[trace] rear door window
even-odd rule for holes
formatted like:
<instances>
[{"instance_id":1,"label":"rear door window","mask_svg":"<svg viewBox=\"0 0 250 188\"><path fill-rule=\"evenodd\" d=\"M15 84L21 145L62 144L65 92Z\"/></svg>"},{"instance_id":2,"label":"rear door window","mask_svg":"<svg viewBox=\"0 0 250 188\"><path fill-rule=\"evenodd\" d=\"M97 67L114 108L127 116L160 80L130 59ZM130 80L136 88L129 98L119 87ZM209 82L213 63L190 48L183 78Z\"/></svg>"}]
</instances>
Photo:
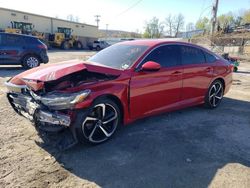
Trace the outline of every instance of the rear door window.
<instances>
[{"instance_id":1,"label":"rear door window","mask_svg":"<svg viewBox=\"0 0 250 188\"><path fill-rule=\"evenodd\" d=\"M24 40L21 36L15 35L6 35L5 37L4 44L10 46L19 46L24 44Z\"/></svg>"},{"instance_id":2,"label":"rear door window","mask_svg":"<svg viewBox=\"0 0 250 188\"><path fill-rule=\"evenodd\" d=\"M154 50L144 59L143 64L147 62L148 61L153 61L158 63L163 67L172 67L180 65L180 53L179 46L177 45L167 45L159 47Z\"/></svg>"},{"instance_id":3,"label":"rear door window","mask_svg":"<svg viewBox=\"0 0 250 188\"><path fill-rule=\"evenodd\" d=\"M181 49L182 63L184 65L201 64L206 62L205 59L205 57L203 53L200 49L194 47L188 46L181 46Z\"/></svg>"}]
</instances>

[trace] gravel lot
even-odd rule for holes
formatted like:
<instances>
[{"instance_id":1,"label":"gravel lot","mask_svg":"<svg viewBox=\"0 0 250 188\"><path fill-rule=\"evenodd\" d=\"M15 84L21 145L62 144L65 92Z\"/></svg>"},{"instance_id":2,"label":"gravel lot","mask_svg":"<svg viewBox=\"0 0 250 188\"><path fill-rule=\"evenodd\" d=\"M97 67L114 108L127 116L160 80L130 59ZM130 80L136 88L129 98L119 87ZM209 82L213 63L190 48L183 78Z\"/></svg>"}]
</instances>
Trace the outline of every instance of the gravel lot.
<instances>
[{"instance_id":1,"label":"gravel lot","mask_svg":"<svg viewBox=\"0 0 250 188\"><path fill-rule=\"evenodd\" d=\"M43 141L29 121L17 115L11 108L6 99L3 83L10 77L25 70L20 67L10 67L4 66L0 67L0 124L1 128L0 137L0 187L112 187L188 187L192 188L199 187L221 187L250 188L250 61L241 62L238 73L234 74L233 86L222 102L220 107L214 110L209 110L202 107L194 107L141 120L122 128L109 142L96 146L78 145L66 151L59 151L54 146L52 140L56 140L61 135L49 135L47 142ZM51 63L69 59L85 58L94 52L52 51L49 54Z\"/></svg>"}]
</instances>

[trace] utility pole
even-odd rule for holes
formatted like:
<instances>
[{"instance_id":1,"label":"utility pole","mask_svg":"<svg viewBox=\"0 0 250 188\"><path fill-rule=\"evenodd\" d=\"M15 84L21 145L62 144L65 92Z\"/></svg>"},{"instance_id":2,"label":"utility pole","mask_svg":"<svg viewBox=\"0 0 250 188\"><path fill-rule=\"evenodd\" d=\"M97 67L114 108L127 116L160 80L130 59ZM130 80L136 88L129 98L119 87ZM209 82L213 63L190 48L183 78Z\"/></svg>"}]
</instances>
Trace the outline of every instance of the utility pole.
<instances>
[{"instance_id":1,"label":"utility pole","mask_svg":"<svg viewBox=\"0 0 250 188\"><path fill-rule=\"evenodd\" d=\"M214 33L217 20L217 16L218 6L219 0L215 0L212 10L213 17L212 18L212 25L211 34L213 38L214 34Z\"/></svg>"},{"instance_id":2,"label":"utility pole","mask_svg":"<svg viewBox=\"0 0 250 188\"><path fill-rule=\"evenodd\" d=\"M106 38L108 38L108 28L109 24L106 24Z\"/></svg>"},{"instance_id":3,"label":"utility pole","mask_svg":"<svg viewBox=\"0 0 250 188\"><path fill-rule=\"evenodd\" d=\"M97 24L97 27L99 27L99 25L100 19L98 19L102 16L98 15L93 16L97 18L95 20Z\"/></svg>"}]
</instances>

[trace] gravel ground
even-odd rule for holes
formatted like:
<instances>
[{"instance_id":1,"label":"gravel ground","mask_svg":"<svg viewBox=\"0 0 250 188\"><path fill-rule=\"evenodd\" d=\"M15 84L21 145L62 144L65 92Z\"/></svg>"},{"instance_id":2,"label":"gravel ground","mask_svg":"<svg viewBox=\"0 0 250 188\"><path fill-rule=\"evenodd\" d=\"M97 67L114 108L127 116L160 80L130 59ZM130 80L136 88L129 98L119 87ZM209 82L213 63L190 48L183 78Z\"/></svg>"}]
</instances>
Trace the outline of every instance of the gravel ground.
<instances>
[{"instance_id":1,"label":"gravel ground","mask_svg":"<svg viewBox=\"0 0 250 188\"><path fill-rule=\"evenodd\" d=\"M222 102L220 107L214 110L209 110L202 107L194 107L141 120L122 128L109 142L96 146L78 145L66 151L60 151L56 149L50 139L46 143L38 134L29 121L17 115L11 108L6 99L3 83L10 77L24 70L19 67L0 67L0 124L1 128L0 137L0 187L109 187L188 187L192 188L199 187L221 187L250 188L250 86L250 62L241 62L238 73L234 74L233 86ZM49 53L51 63L69 59L85 58L94 52L71 52L53 51ZM49 135L49 138L57 139L60 135Z\"/></svg>"}]
</instances>

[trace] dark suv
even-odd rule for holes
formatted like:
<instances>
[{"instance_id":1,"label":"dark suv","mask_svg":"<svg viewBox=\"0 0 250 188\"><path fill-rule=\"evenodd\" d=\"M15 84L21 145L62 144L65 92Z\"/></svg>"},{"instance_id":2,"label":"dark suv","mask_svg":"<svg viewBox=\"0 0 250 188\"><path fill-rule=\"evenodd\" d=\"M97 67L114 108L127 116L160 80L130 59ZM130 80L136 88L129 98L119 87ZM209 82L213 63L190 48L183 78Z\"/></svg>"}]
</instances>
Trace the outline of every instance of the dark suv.
<instances>
[{"instance_id":1,"label":"dark suv","mask_svg":"<svg viewBox=\"0 0 250 188\"><path fill-rule=\"evenodd\" d=\"M47 46L37 38L32 36L26 35L15 34L5 33L0 33L0 65L21 65L26 68L31 68L36 67L40 65L40 63L47 63L49 60L47 53Z\"/></svg>"}]
</instances>

